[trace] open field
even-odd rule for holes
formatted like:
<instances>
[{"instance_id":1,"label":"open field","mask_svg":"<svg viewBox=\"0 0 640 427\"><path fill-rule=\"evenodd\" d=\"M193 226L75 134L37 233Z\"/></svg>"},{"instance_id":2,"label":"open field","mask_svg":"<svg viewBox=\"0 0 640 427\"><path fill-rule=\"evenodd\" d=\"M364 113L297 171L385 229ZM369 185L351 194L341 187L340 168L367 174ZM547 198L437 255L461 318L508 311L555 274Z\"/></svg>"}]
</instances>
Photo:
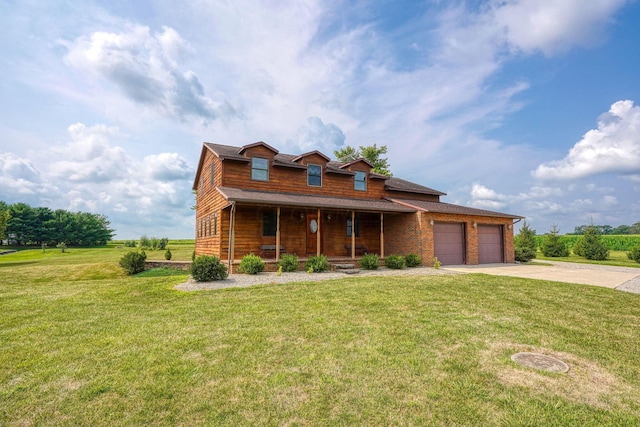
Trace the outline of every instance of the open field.
<instances>
[{"instance_id":1,"label":"open field","mask_svg":"<svg viewBox=\"0 0 640 427\"><path fill-rule=\"evenodd\" d=\"M124 276L116 264L124 251L111 247L95 249L70 249L70 253L34 250L0 257L0 425L449 425L638 425L640 421L640 295L595 287L473 274L448 276L351 278L329 281L186 293L172 288L186 279L186 274L149 271L134 277ZM561 358L571 367L567 374L545 373L518 366L509 357L517 351L538 351Z\"/></svg>"},{"instance_id":2,"label":"open field","mask_svg":"<svg viewBox=\"0 0 640 427\"><path fill-rule=\"evenodd\" d=\"M549 260L582 263L596 264L600 265L619 266L635 268L640 268L640 263L630 260L627 256L627 251L612 251L611 249L609 259L601 261L589 260L571 253L568 257L545 257L538 248L536 260Z\"/></svg>"}]
</instances>

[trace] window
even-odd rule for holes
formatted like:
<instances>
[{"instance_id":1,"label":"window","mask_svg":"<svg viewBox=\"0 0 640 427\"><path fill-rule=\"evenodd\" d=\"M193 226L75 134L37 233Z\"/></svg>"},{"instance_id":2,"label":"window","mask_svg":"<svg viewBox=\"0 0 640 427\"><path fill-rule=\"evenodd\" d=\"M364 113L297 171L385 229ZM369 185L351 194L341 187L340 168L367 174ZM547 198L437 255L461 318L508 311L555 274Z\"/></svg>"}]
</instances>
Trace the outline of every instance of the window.
<instances>
[{"instance_id":1,"label":"window","mask_svg":"<svg viewBox=\"0 0 640 427\"><path fill-rule=\"evenodd\" d=\"M276 212L263 212L263 236L276 236L277 222Z\"/></svg>"},{"instance_id":2,"label":"window","mask_svg":"<svg viewBox=\"0 0 640 427\"><path fill-rule=\"evenodd\" d=\"M352 220L349 216L347 219L346 229L347 233L347 237L351 237L353 228L352 225ZM355 217L355 237L360 237L359 217L357 214Z\"/></svg>"},{"instance_id":3,"label":"window","mask_svg":"<svg viewBox=\"0 0 640 427\"><path fill-rule=\"evenodd\" d=\"M307 172L308 184L310 186L322 186L322 176L321 178L322 171L322 167L318 165L313 165L309 164L307 168Z\"/></svg>"},{"instance_id":4,"label":"window","mask_svg":"<svg viewBox=\"0 0 640 427\"><path fill-rule=\"evenodd\" d=\"M354 188L356 190L365 191L367 190L366 183L366 173L361 171L356 171L355 173Z\"/></svg>"},{"instance_id":5,"label":"window","mask_svg":"<svg viewBox=\"0 0 640 427\"><path fill-rule=\"evenodd\" d=\"M215 166L212 162L210 169L210 185L213 186L214 184L214 178Z\"/></svg>"},{"instance_id":6,"label":"window","mask_svg":"<svg viewBox=\"0 0 640 427\"><path fill-rule=\"evenodd\" d=\"M213 215L213 234L214 236L217 235L218 214L216 211Z\"/></svg>"},{"instance_id":7,"label":"window","mask_svg":"<svg viewBox=\"0 0 640 427\"><path fill-rule=\"evenodd\" d=\"M252 166L251 179L259 181L268 181L269 177L268 169L269 165L268 159L255 157L252 160Z\"/></svg>"}]
</instances>

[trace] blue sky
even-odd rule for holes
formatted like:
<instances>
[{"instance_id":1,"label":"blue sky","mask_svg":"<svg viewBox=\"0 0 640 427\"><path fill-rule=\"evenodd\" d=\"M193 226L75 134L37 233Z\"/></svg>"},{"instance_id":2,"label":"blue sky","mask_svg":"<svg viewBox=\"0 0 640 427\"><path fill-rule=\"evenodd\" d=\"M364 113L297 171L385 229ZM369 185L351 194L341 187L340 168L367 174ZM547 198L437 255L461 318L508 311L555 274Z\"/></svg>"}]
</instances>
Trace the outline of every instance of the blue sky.
<instances>
[{"instance_id":1,"label":"blue sky","mask_svg":"<svg viewBox=\"0 0 640 427\"><path fill-rule=\"evenodd\" d=\"M357 1L186 2L177 6L169 1L77 1L55 2L0 0L0 191L0 201L107 214L119 238L136 238L143 234L185 239L194 236L191 186L203 140L237 146L263 140L283 152L294 154L317 149L330 156L343 145L386 145L393 175L449 193L442 201L522 215L541 234L557 223L562 233L589 222L615 226L640 221L640 2L619 0Z\"/></svg>"}]
</instances>

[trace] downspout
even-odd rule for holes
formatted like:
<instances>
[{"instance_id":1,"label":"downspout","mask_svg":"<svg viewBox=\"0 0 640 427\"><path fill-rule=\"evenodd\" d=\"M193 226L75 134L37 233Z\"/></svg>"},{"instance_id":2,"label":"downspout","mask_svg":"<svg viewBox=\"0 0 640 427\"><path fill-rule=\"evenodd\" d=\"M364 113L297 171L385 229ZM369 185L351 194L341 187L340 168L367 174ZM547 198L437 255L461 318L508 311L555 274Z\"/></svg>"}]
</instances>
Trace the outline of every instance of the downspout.
<instances>
[{"instance_id":1,"label":"downspout","mask_svg":"<svg viewBox=\"0 0 640 427\"><path fill-rule=\"evenodd\" d=\"M235 218L236 202L233 200L230 212L229 240L228 249L228 271L231 275L232 260L234 239L233 238Z\"/></svg>"}]
</instances>

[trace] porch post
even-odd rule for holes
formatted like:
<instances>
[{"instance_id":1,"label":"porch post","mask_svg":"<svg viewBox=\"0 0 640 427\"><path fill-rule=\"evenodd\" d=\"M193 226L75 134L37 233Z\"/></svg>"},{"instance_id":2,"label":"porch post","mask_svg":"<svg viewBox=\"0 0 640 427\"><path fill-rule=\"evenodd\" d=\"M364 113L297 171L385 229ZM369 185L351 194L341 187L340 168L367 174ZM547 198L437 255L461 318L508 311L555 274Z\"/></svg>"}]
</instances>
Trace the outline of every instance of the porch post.
<instances>
[{"instance_id":1,"label":"porch post","mask_svg":"<svg viewBox=\"0 0 640 427\"><path fill-rule=\"evenodd\" d=\"M380 216L380 246L381 258L385 259L384 258L384 215L381 211Z\"/></svg>"},{"instance_id":2,"label":"porch post","mask_svg":"<svg viewBox=\"0 0 640 427\"><path fill-rule=\"evenodd\" d=\"M277 213L276 234L276 249L275 253L276 261L279 261L280 257L280 220L281 208L277 206Z\"/></svg>"},{"instance_id":3,"label":"porch post","mask_svg":"<svg viewBox=\"0 0 640 427\"><path fill-rule=\"evenodd\" d=\"M356 233L355 234L356 229L355 224L355 211L352 210L351 215L351 258L355 260L356 246L356 241L355 237Z\"/></svg>"},{"instance_id":4,"label":"porch post","mask_svg":"<svg viewBox=\"0 0 640 427\"><path fill-rule=\"evenodd\" d=\"M321 252L321 222L322 224L321 217L321 212L319 208L317 210L318 225L317 234L317 256L320 256Z\"/></svg>"},{"instance_id":5,"label":"porch post","mask_svg":"<svg viewBox=\"0 0 640 427\"><path fill-rule=\"evenodd\" d=\"M235 237L234 226L235 220L236 202L234 201L231 208L230 212L230 216L229 235L228 259L228 273L231 274L232 272L232 264L234 257L234 243Z\"/></svg>"}]
</instances>

